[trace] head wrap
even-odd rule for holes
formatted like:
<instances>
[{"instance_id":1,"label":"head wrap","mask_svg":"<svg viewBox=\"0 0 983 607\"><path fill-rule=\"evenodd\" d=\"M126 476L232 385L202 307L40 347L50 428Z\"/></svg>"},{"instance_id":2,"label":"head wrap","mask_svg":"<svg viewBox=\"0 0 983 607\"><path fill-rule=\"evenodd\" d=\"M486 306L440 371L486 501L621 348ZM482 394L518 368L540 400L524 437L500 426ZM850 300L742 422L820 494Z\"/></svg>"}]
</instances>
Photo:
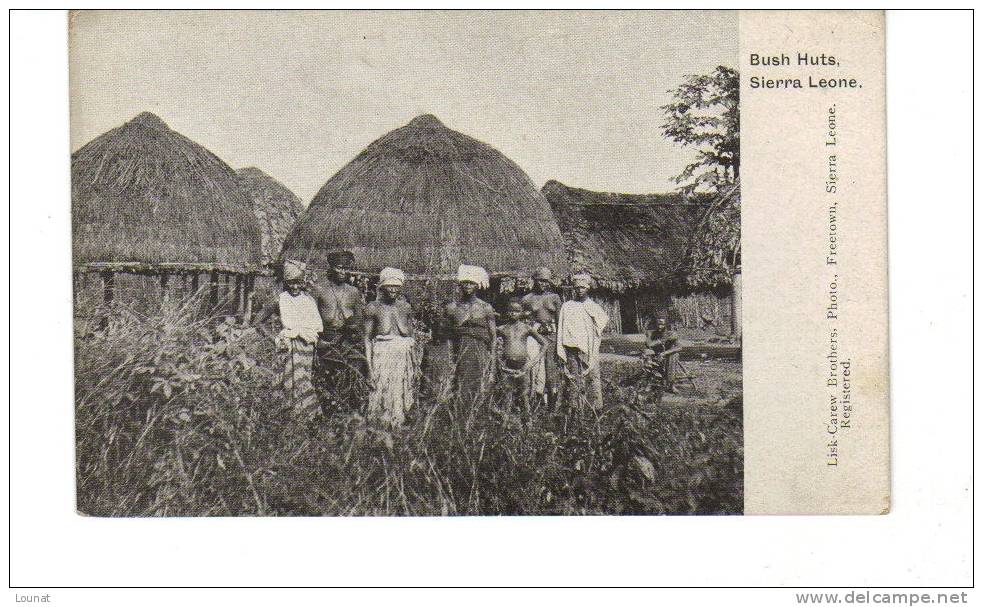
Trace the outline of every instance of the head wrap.
<instances>
[{"instance_id":1,"label":"head wrap","mask_svg":"<svg viewBox=\"0 0 983 607\"><path fill-rule=\"evenodd\" d=\"M571 277L572 283L574 287L580 286L585 287L589 289L592 287L592 278L589 274L585 273L579 273Z\"/></svg>"},{"instance_id":2,"label":"head wrap","mask_svg":"<svg viewBox=\"0 0 983 607\"><path fill-rule=\"evenodd\" d=\"M328 254L327 259L328 263L333 267L337 268L338 267L349 268L354 266L355 258L353 254L349 251L336 251Z\"/></svg>"},{"instance_id":3,"label":"head wrap","mask_svg":"<svg viewBox=\"0 0 983 607\"><path fill-rule=\"evenodd\" d=\"M540 267L533 272L532 278L536 280L546 280L552 282L553 278L552 273L550 269L546 267Z\"/></svg>"},{"instance_id":4,"label":"head wrap","mask_svg":"<svg viewBox=\"0 0 983 607\"><path fill-rule=\"evenodd\" d=\"M482 289L488 289L490 284L488 272L483 267L461 264L458 269L457 276L457 281L460 282L468 281L476 283Z\"/></svg>"},{"instance_id":5,"label":"head wrap","mask_svg":"<svg viewBox=\"0 0 983 607\"><path fill-rule=\"evenodd\" d=\"M283 266L283 279L285 282L290 281L305 280L306 264L303 262L295 260L285 260Z\"/></svg>"},{"instance_id":6,"label":"head wrap","mask_svg":"<svg viewBox=\"0 0 983 607\"><path fill-rule=\"evenodd\" d=\"M380 273L378 286L402 286L405 281L405 276L404 272L396 268L386 267Z\"/></svg>"}]
</instances>

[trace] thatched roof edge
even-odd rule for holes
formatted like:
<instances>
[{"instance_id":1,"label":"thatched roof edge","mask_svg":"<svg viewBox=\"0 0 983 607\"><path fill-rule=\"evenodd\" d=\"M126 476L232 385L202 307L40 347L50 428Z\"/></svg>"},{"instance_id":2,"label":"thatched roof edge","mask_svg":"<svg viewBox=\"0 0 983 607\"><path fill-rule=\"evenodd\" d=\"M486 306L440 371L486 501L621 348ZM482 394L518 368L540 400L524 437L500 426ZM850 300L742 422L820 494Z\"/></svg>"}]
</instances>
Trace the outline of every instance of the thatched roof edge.
<instances>
[{"instance_id":1,"label":"thatched roof edge","mask_svg":"<svg viewBox=\"0 0 983 607\"><path fill-rule=\"evenodd\" d=\"M298 196L278 180L259 168L251 166L237 169L236 173L253 204L253 212L259 224L261 233L261 251L263 264L269 268L276 263L280 256L285 238L304 211L304 206Z\"/></svg>"},{"instance_id":2,"label":"thatched roof edge","mask_svg":"<svg viewBox=\"0 0 983 607\"><path fill-rule=\"evenodd\" d=\"M170 129L164 121L149 112L145 112L94 139L71 155L72 196L73 262L77 267L87 263L146 264L186 264L230 267L246 273L260 264L260 228L251 211L251 202L234 170L213 153L185 136Z\"/></svg>"},{"instance_id":3,"label":"thatched roof edge","mask_svg":"<svg viewBox=\"0 0 983 607\"><path fill-rule=\"evenodd\" d=\"M625 194L594 191L571 187L552 180L545 184L542 191L549 202L563 233L565 245L572 271L586 271L591 273L600 288L614 292L651 288L670 289L676 283L691 240L693 230L706 208L706 202L702 197L694 200L680 193L652 194Z\"/></svg>"},{"instance_id":4,"label":"thatched roof edge","mask_svg":"<svg viewBox=\"0 0 983 607\"><path fill-rule=\"evenodd\" d=\"M530 272L543 265L559 273L567 271L561 233L545 199L522 169L491 146L446 127L434 116L423 115L375 140L325 183L287 237L282 256L319 264L331 251L346 250L354 253L357 269L368 271L385 266L399 267L409 273L432 277L452 274L460 263L480 265L492 272Z\"/></svg>"},{"instance_id":5,"label":"thatched roof edge","mask_svg":"<svg viewBox=\"0 0 983 607\"><path fill-rule=\"evenodd\" d=\"M169 272L178 273L202 273L214 271L237 274L268 274L269 270L257 264L249 265L239 265L216 263L159 263L132 262L85 262L74 265L74 271L88 273L105 272L151 274L156 274Z\"/></svg>"}]
</instances>

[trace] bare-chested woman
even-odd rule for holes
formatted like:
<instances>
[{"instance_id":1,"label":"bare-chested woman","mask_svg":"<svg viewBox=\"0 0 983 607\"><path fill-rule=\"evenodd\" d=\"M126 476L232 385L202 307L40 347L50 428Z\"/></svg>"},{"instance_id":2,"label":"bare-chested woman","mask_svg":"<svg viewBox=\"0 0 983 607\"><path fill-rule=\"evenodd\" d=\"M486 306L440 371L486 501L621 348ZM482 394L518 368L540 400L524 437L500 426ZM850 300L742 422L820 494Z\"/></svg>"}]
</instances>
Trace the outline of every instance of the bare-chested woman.
<instances>
[{"instance_id":1,"label":"bare-chested woman","mask_svg":"<svg viewBox=\"0 0 983 607\"><path fill-rule=\"evenodd\" d=\"M546 352L532 372L530 380L533 390L539 397L544 398L551 407L555 406L561 383L556 350L556 329L558 316L562 303L560 296L553 291L553 279L551 271L544 267L536 270L533 275L534 286L533 291L522 298L522 304L528 315L529 320L540 335L547 339ZM538 344L531 341L529 343L531 356L535 358Z\"/></svg>"},{"instance_id":2,"label":"bare-chested woman","mask_svg":"<svg viewBox=\"0 0 983 607\"><path fill-rule=\"evenodd\" d=\"M342 388L352 382L343 380L344 376L353 377L353 372L363 377L367 371L361 350L362 344L362 317L365 305L361 290L348 283L348 274L354 265L354 257L349 251L339 251L327 256L330 266L326 280L315 287L312 292L324 323L324 328L319 340L315 362L315 385L326 413L331 412L339 406L337 399Z\"/></svg>"},{"instance_id":3,"label":"bare-chested woman","mask_svg":"<svg viewBox=\"0 0 983 607\"><path fill-rule=\"evenodd\" d=\"M477 297L478 288L488 288L488 274L482 267L461 265L458 270L458 280L460 291L460 299L447 305L445 312L449 325L455 371L455 385L458 396L465 403L472 404L484 393L491 383L496 352L496 333L495 312L491 305Z\"/></svg>"},{"instance_id":4,"label":"bare-chested woman","mask_svg":"<svg viewBox=\"0 0 983 607\"><path fill-rule=\"evenodd\" d=\"M338 337L351 332L358 333L361 329L361 317L365 304L361 291L348 282L348 276L354 265L354 257L349 251L334 252L328 256L329 268L326 280L318 285L316 296L318 300L319 309L325 325L325 333Z\"/></svg>"},{"instance_id":5,"label":"bare-chested woman","mask_svg":"<svg viewBox=\"0 0 983 607\"><path fill-rule=\"evenodd\" d=\"M401 296L405 275L401 270L386 267L380 274L378 299L366 306L364 317L364 347L369 369L370 392L367 415L395 426L401 425L413 405L414 353L414 334L412 320L412 306Z\"/></svg>"}]
</instances>

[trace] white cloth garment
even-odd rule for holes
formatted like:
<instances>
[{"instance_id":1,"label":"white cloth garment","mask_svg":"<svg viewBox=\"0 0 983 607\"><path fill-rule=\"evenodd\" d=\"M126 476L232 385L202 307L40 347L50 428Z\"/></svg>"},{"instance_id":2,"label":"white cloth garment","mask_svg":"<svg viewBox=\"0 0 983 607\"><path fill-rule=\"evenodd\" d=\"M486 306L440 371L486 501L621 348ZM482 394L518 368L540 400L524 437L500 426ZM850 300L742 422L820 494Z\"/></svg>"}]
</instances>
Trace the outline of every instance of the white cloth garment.
<instances>
[{"instance_id":1,"label":"white cloth garment","mask_svg":"<svg viewBox=\"0 0 983 607\"><path fill-rule=\"evenodd\" d=\"M530 368L530 387L533 393L539 395L545 394L546 388L546 363L545 356ZM535 360L540 354L542 348L537 340L532 337L527 337L527 355L530 360ZM538 329L538 323L533 326Z\"/></svg>"},{"instance_id":2,"label":"white cloth garment","mask_svg":"<svg viewBox=\"0 0 983 607\"><path fill-rule=\"evenodd\" d=\"M541 267L536 269L532 276L533 280L547 280L553 283L553 276L552 272L549 268L545 267Z\"/></svg>"},{"instance_id":3,"label":"white cloth garment","mask_svg":"<svg viewBox=\"0 0 983 607\"><path fill-rule=\"evenodd\" d=\"M469 281L478 284L480 289L488 289L490 282L488 273L483 267L461 264L458 269L457 278L457 282Z\"/></svg>"},{"instance_id":4,"label":"white cloth garment","mask_svg":"<svg viewBox=\"0 0 983 607\"><path fill-rule=\"evenodd\" d=\"M372 361L370 371L370 378L373 386L369 397L368 412L370 416L384 421L393 426L399 426L404 422L406 413L412 408L414 401L414 374L415 370L414 349L414 338L392 335L375 336L372 342Z\"/></svg>"},{"instance_id":5,"label":"white cloth garment","mask_svg":"<svg viewBox=\"0 0 983 607\"><path fill-rule=\"evenodd\" d=\"M565 347L576 348L582 352L588 370L593 369L599 362L601 335L608 322L609 317L602 307L588 297L584 302L572 300L564 302L560 310L557 331L558 348L557 353L560 359L566 361Z\"/></svg>"},{"instance_id":6,"label":"white cloth garment","mask_svg":"<svg viewBox=\"0 0 983 607\"><path fill-rule=\"evenodd\" d=\"M306 264L302 262L294 260L285 260L283 268L283 277L285 281L298 280L304 280L306 273Z\"/></svg>"},{"instance_id":7,"label":"white cloth garment","mask_svg":"<svg viewBox=\"0 0 983 607\"><path fill-rule=\"evenodd\" d=\"M378 286L402 286L405 281L405 273L397 268L385 267L380 273Z\"/></svg>"},{"instance_id":8,"label":"white cloth garment","mask_svg":"<svg viewBox=\"0 0 983 607\"><path fill-rule=\"evenodd\" d=\"M280 318L284 328L279 334L281 338L290 339L299 338L308 343L312 344L316 342L318 335L323 329L323 322L319 312L317 304L314 298L306 292L301 292L296 297L285 291L279 295L279 306Z\"/></svg>"},{"instance_id":9,"label":"white cloth garment","mask_svg":"<svg viewBox=\"0 0 983 607\"><path fill-rule=\"evenodd\" d=\"M571 280L573 287L582 286L591 289L593 281L592 278L589 274L584 273L580 273L572 276Z\"/></svg>"}]
</instances>

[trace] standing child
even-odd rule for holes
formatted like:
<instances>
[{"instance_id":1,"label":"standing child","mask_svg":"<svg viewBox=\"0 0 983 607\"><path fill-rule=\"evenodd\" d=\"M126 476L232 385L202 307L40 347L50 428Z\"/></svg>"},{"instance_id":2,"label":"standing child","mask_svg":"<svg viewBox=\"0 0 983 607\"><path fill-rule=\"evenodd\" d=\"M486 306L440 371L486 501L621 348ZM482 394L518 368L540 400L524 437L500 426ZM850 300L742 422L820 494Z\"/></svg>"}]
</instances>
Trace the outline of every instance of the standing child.
<instances>
[{"instance_id":1,"label":"standing child","mask_svg":"<svg viewBox=\"0 0 983 607\"><path fill-rule=\"evenodd\" d=\"M547 353L547 341L533 326L524 320L525 314L522 302L517 299L509 303L506 314L507 323L496 330L503 339L503 367L502 372L511 400L512 407L520 406L524 418L527 422L531 415L530 403L533 389L531 381L533 370ZM536 357L529 357L528 339L532 339L539 345Z\"/></svg>"},{"instance_id":2,"label":"standing child","mask_svg":"<svg viewBox=\"0 0 983 607\"><path fill-rule=\"evenodd\" d=\"M312 369L315 345L319 334L324 328L316 300L308 293L305 279L306 265L301 262L288 260L283 265L284 290L273 304L266 306L256 319L261 331L266 334L263 323L274 314L279 315L283 328L275 337L278 349L283 352L283 367L282 384L288 399L298 416L310 420L317 415L318 409L312 381Z\"/></svg>"}]
</instances>

